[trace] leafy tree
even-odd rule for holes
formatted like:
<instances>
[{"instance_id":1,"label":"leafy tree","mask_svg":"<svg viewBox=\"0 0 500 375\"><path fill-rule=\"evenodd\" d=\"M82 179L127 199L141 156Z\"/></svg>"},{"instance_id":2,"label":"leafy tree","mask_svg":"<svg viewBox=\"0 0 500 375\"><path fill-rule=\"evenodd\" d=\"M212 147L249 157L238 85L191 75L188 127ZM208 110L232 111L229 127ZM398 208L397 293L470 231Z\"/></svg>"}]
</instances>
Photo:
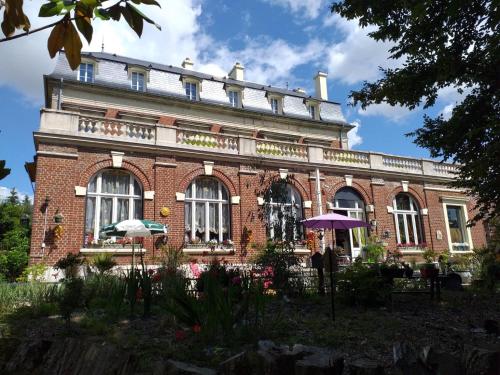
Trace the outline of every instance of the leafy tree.
<instances>
[{"instance_id":1,"label":"leafy tree","mask_svg":"<svg viewBox=\"0 0 500 375\"><path fill-rule=\"evenodd\" d=\"M22 274L24 268L27 266L30 243L30 228L24 225L21 219L26 215L31 216L32 209L31 202L25 200L20 202L16 191L12 188L11 195L4 202L0 203L0 279L5 279L13 281Z\"/></svg>"},{"instance_id":2,"label":"leafy tree","mask_svg":"<svg viewBox=\"0 0 500 375\"><path fill-rule=\"evenodd\" d=\"M450 118L424 116L422 127L407 135L415 137L414 143L430 150L431 156L460 163L459 173L452 186L465 189L477 198L478 213L473 221L500 215L500 125L499 121L500 107L500 77L498 70L500 59L500 39L498 2L486 0L422 0L418 1L384 0L369 2L362 0L346 0L332 3L331 10L348 19L356 19L362 27L373 25L377 28L368 34L377 41L389 41L395 45L390 49L391 58L405 60L401 67L390 69L382 69L383 77L375 82L365 82L360 90L350 92L354 105L360 104L363 109L371 104L385 102L391 105L402 105L412 109L422 104L424 109L434 105L440 89L452 86L465 95L465 99L454 108Z\"/></svg>"},{"instance_id":3,"label":"leafy tree","mask_svg":"<svg viewBox=\"0 0 500 375\"><path fill-rule=\"evenodd\" d=\"M11 170L9 168L5 168L6 163L5 160L0 160L0 180L1 180L7 176L9 175Z\"/></svg>"},{"instance_id":4,"label":"leafy tree","mask_svg":"<svg viewBox=\"0 0 500 375\"><path fill-rule=\"evenodd\" d=\"M92 39L93 31L92 22L97 19L105 21L110 20L119 21L122 16L139 37L142 35L144 20L160 29L159 25L142 13L133 3L138 5L143 4L160 6L156 0L118 0L113 5L107 6L112 2L107 0L45 0L39 9L39 17L60 17L57 21L36 29L31 29L30 21L23 9L23 0L0 0L0 9L4 8L3 21L1 25L2 31L5 36L0 42L4 42L31 34L45 29L52 28L48 41L48 50L52 59L60 49L64 48L69 65L73 70L77 68L81 61L81 55L82 44L79 33L80 32L90 45ZM24 33L14 35L16 29L22 29Z\"/></svg>"}]
</instances>

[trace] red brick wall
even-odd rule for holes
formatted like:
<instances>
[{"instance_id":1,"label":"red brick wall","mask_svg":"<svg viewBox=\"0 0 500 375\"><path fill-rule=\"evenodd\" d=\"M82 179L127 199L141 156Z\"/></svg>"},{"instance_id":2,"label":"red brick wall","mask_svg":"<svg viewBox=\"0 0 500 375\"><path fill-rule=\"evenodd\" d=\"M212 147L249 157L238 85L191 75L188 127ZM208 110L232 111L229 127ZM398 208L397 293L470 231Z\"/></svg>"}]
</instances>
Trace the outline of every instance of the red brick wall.
<instances>
[{"instance_id":1,"label":"red brick wall","mask_svg":"<svg viewBox=\"0 0 500 375\"><path fill-rule=\"evenodd\" d=\"M31 256L32 263L40 260L44 221L43 204L46 196L50 197L47 219L47 233L54 228L53 216L58 208L64 216L64 233L60 240L47 239L45 252L47 264L52 264L68 252L78 253L83 243L83 236L85 209L85 197L75 197L75 186L86 186L94 174L101 170L112 166L110 153L88 148L40 144L38 150L78 155L78 158L43 155L37 156L37 177L34 204ZM154 200L144 200L144 218L169 224L168 244L180 248L184 240L184 202L176 200L176 192L184 193L192 179L204 173L203 161L191 158L125 152L122 168L131 172L142 182L144 191L155 190ZM231 232L235 247L235 255L224 257L233 262L247 261L254 251L251 247L242 250L241 237L244 226L253 231L253 243L263 243L266 239L266 231L260 219L256 193L262 189L261 176L265 174L268 178L278 174L278 168L265 170L257 168L250 172L241 173L239 163L214 160L213 175L225 184L231 196L241 196L240 204L231 204ZM390 231L390 237L385 240L390 248L396 248L396 235L393 215L387 211L387 206L392 206L392 198L402 190L401 181L385 180L382 185L372 183L369 177L354 175L352 185L364 199L365 204L374 204L375 212L367 214L367 220L377 220L375 233L381 237L385 230ZM421 208L429 208L428 216L422 216L426 242L436 250L442 250L448 247L443 209L440 196L460 196L459 193L424 189L424 183L410 180L409 192L418 202ZM305 216L310 217L319 214L314 179L310 178L310 170L288 170L293 177L293 183L302 196L303 201L312 201L312 209L304 209ZM324 173L322 177L321 196L323 213L327 212L326 201L332 201L336 192L347 184L342 174ZM474 247L485 245L485 229L478 223L471 231ZM149 263L160 253L150 238L145 244L147 251L145 258ZM116 257L120 263L130 263L129 255L120 255ZM170 208L170 215L164 218L159 214L162 207ZM473 201L468 203L469 217L473 216ZM439 229L443 235L442 241L437 239L436 233ZM333 242L331 234L327 232L326 243ZM250 165L240 167L251 169Z\"/></svg>"}]
</instances>

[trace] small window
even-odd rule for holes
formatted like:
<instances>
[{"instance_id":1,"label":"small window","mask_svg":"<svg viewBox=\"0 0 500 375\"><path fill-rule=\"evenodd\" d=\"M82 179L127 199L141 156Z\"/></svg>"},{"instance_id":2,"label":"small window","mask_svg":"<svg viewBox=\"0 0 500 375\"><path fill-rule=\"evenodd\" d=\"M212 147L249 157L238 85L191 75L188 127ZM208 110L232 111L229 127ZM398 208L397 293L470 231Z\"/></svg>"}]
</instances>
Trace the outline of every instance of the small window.
<instances>
[{"instance_id":1,"label":"small window","mask_svg":"<svg viewBox=\"0 0 500 375\"><path fill-rule=\"evenodd\" d=\"M271 98L270 100L271 108L273 113L278 114L280 113L279 103L279 99L275 98Z\"/></svg>"},{"instance_id":2,"label":"small window","mask_svg":"<svg viewBox=\"0 0 500 375\"><path fill-rule=\"evenodd\" d=\"M142 73L136 72L132 72L131 75L131 87L133 90L140 91L144 91L144 74Z\"/></svg>"},{"instance_id":3,"label":"small window","mask_svg":"<svg viewBox=\"0 0 500 375\"><path fill-rule=\"evenodd\" d=\"M186 82L185 84L185 88L186 96L188 99L193 101L197 100L197 84L192 82Z\"/></svg>"},{"instance_id":4,"label":"small window","mask_svg":"<svg viewBox=\"0 0 500 375\"><path fill-rule=\"evenodd\" d=\"M451 251L470 251L471 247L469 237L469 232L466 226L466 219L464 210L465 206L463 205L459 205L445 204L448 226L448 230L449 242L451 246Z\"/></svg>"},{"instance_id":5,"label":"small window","mask_svg":"<svg viewBox=\"0 0 500 375\"><path fill-rule=\"evenodd\" d=\"M81 63L79 69L78 80L82 82L92 83L94 79L94 64L90 63Z\"/></svg>"},{"instance_id":6,"label":"small window","mask_svg":"<svg viewBox=\"0 0 500 375\"><path fill-rule=\"evenodd\" d=\"M228 91L228 93L229 101L232 107L239 107L239 96L237 91Z\"/></svg>"},{"instance_id":7,"label":"small window","mask_svg":"<svg viewBox=\"0 0 500 375\"><path fill-rule=\"evenodd\" d=\"M313 104L309 104L307 107L309 113L312 119L317 119L318 117L318 109L317 105Z\"/></svg>"}]
</instances>

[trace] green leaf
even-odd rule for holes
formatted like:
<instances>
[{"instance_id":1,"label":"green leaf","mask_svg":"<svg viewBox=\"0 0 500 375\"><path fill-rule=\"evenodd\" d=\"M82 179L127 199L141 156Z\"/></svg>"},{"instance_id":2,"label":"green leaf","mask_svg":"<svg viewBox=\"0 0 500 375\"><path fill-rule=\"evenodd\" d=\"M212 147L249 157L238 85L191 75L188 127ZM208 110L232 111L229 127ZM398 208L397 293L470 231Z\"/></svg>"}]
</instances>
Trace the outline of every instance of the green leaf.
<instances>
[{"instance_id":1,"label":"green leaf","mask_svg":"<svg viewBox=\"0 0 500 375\"><path fill-rule=\"evenodd\" d=\"M160 30L161 30L161 26L157 24L143 13L137 8L127 3L127 7L129 7L131 11L132 11L137 14L144 20L149 23L152 24Z\"/></svg>"},{"instance_id":2,"label":"green leaf","mask_svg":"<svg viewBox=\"0 0 500 375\"><path fill-rule=\"evenodd\" d=\"M92 39L93 29L91 23L91 18L93 13L92 8L87 6L81 2L76 4L75 13L75 22L78 29L84 36L90 45Z\"/></svg>"},{"instance_id":3,"label":"green leaf","mask_svg":"<svg viewBox=\"0 0 500 375\"><path fill-rule=\"evenodd\" d=\"M94 15L98 18L102 20L109 20L110 18L110 17L107 11L101 8L95 8L94 11Z\"/></svg>"},{"instance_id":4,"label":"green leaf","mask_svg":"<svg viewBox=\"0 0 500 375\"><path fill-rule=\"evenodd\" d=\"M82 44L79 35L72 22L68 22L66 30L64 37L64 47L66 54L67 59L70 66L72 70L77 69L80 64L81 60L81 54Z\"/></svg>"},{"instance_id":5,"label":"green leaf","mask_svg":"<svg viewBox=\"0 0 500 375\"><path fill-rule=\"evenodd\" d=\"M76 18L75 21L76 25L78 29L82 34L90 45L91 42L93 33L93 27L92 27L90 19L86 17L82 17L80 18Z\"/></svg>"},{"instance_id":6,"label":"green leaf","mask_svg":"<svg viewBox=\"0 0 500 375\"><path fill-rule=\"evenodd\" d=\"M66 30L64 23L59 23L54 26L48 39L48 43L47 45L50 57L54 58L58 51L63 48L64 44L64 38Z\"/></svg>"},{"instance_id":7,"label":"green leaf","mask_svg":"<svg viewBox=\"0 0 500 375\"><path fill-rule=\"evenodd\" d=\"M80 0L81 2L81 3L85 4L85 5L93 8L97 6L99 3L99 1L97 0Z\"/></svg>"},{"instance_id":8,"label":"green leaf","mask_svg":"<svg viewBox=\"0 0 500 375\"><path fill-rule=\"evenodd\" d=\"M127 22L132 29L136 32L139 37L141 37L143 29L143 21L141 17L135 12L134 11L135 8L131 5L127 3L125 8L121 7L121 12Z\"/></svg>"},{"instance_id":9,"label":"green leaf","mask_svg":"<svg viewBox=\"0 0 500 375\"><path fill-rule=\"evenodd\" d=\"M56 2L51 2L44 4L40 7L39 13L38 17L51 17L60 14L64 7L64 5L62 1L58 1Z\"/></svg>"},{"instance_id":10,"label":"green leaf","mask_svg":"<svg viewBox=\"0 0 500 375\"><path fill-rule=\"evenodd\" d=\"M122 7L120 7L119 3L117 3L109 8L101 11L102 12L106 12L113 20L118 21L120 20L121 15L121 11Z\"/></svg>"},{"instance_id":11,"label":"green leaf","mask_svg":"<svg viewBox=\"0 0 500 375\"><path fill-rule=\"evenodd\" d=\"M160 4L155 0L140 0L141 3L148 5L155 5L161 8Z\"/></svg>"}]
</instances>

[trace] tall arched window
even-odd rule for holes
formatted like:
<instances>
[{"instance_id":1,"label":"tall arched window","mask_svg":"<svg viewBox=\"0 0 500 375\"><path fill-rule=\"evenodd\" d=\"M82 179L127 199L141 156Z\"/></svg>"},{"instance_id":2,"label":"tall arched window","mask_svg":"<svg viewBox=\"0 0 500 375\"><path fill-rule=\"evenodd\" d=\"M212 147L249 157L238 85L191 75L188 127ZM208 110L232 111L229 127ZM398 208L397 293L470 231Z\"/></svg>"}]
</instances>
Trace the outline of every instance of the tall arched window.
<instances>
[{"instance_id":1,"label":"tall arched window","mask_svg":"<svg viewBox=\"0 0 500 375\"><path fill-rule=\"evenodd\" d=\"M303 209L302 198L297 189L290 184L286 183L276 182L270 188L266 195L266 201L269 208L267 213L268 217L268 237L271 239L281 239L294 240L303 239L304 235L303 226L300 221L304 218ZM294 227L288 228L287 229L287 223ZM286 238L288 234L290 238Z\"/></svg>"},{"instance_id":2,"label":"tall arched window","mask_svg":"<svg viewBox=\"0 0 500 375\"><path fill-rule=\"evenodd\" d=\"M334 212L346 216L361 220L365 220L365 204L360 194L355 189L348 187L344 187L337 191L334 197ZM337 230L335 231L337 245L342 247L345 249L350 251L353 258L357 257L360 253L361 249L366 243L366 228L363 227L346 230Z\"/></svg>"},{"instance_id":3,"label":"tall arched window","mask_svg":"<svg viewBox=\"0 0 500 375\"><path fill-rule=\"evenodd\" d=\"M85 245L89 245L98 241L100 228L111 223L129 219L142 219L143 215L143 199L141 183L131 174L122 170L103 170L95 175L91 180L87 188L85 227Z\"/></svg>"},{"instance_id":4,"label":"tall arched window","mask_svg":"<svg viewBox=\"0 0 500 375\"><path fill-rule=\"evenodd\" d=\"M406 246L418 246L425 242L423 235L421 218L419 212L419 207L416 201L409 194L403 193L398 193L393 201L393 212L395 220L396 234L397 243Z\"/></svg>"},{"instance_id":5,"label":"tall arched window","mask_svg":"<svg viewBox=\"0 0 500 375\"><path fill-rule=\"evenodd\" d=\"M230 239L230 218L229 195L227 189L221 182L214 178L208 177L199 177L191 182L186 191L185 198L185 227L186 241L196 241L207 242L214 240L220 243Z\"/></svg>"}]
</instances>

